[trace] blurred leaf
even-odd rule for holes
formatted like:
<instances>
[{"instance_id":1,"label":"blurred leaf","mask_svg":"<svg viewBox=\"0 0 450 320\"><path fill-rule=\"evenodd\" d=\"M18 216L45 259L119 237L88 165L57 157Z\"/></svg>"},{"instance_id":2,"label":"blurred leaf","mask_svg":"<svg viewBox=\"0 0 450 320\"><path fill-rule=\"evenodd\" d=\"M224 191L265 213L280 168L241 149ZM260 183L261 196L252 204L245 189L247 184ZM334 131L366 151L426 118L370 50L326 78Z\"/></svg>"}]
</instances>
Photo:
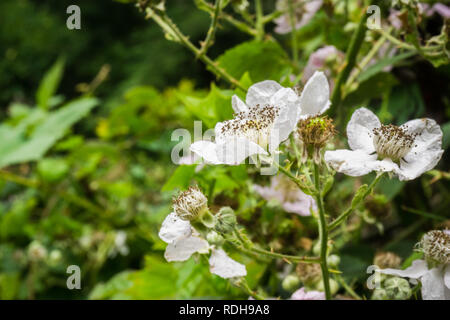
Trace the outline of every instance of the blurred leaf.
<instances>
[{"instance_id":1,"label":"blurred leaf","mask_svg":"<svg viewBox=\"0 0 450 320\"><path fill-rule=\"evenodd\" d=\"M190 186L190 181L194 175L195 173L196 164L192 165L181 165L177 167L175 171L169 179L164 185L162 188L162 191L169 191L173 190L177 188L181 189L185 189Z\"/></svg>"},{"instance_id":2,"label":"blurred leaf","mask_svg":"<svg viewBox=\"0 0 450 320\"><path fill-rule=\"evenodd\" d=\"M37 125L29 136L27 136L26 127L22 126L13 127L4 124L0 126L0 148L2 152L0 155L0 167L7 166L13 164L26 162L40 159L53 145L58 140L65 135L66 131L75 123L88 114L91 109L98 103L97 99L91 98L83 98L73 101L55 111L51 112L41 123ZM28 117L24 121L28 121Z\"/></svg>"},{"instance_id":3,"label":"blurred leaf","mask_svg":"<svg viewBox=\"0 0 450 320\"><path fill-rule=\"evenodd\" d=\"M36 96L37 103L41 108L45 109L49 109L49 101L55 94L61 80L64 68L65 63L64 59L60 58L55 63L47 72L44 76L41 82L37 91Z\"/></svg>"},{"instance_id":4,"label":"blurred leaf","mask_svg":"<svg viewBox=\"0 0 450 320\"><path fill-rule=\"evenodd\" d=\"M441 126L443 133L443 148L444 150L448 148L450 145L450 122L448 122Z\"/></svg>"},{"instance_id":5,"label":"blurred leaf","mask_svg":"<svg viewBox=\"0 0 450 320\"><path fill-rule=\"evenodd\" d=\"M419 117L423 115L425 109L425 105L422 96L420 88L418 82L410 84L404 84L400 86L393 88L389 96L388 106L388 110L396 121L395 121L398 125L402 124L411 119Z\"/></svg>"},{"instance_id":6,"label":"blurred leaf","mask_svg":"<svg viewBox=\"0 0 450 320\"><path fill-rule=\"evenodd\" d=\"M233 48L228 50L217 59L217 63L231 75L239 80L247 71L252 80L257 82L269 79L279 81L285 69L289 67L288 57L285 52L276 42L270 41L258 42L260 41L251 41L240 44Z\"/></svg>"},{"instance_id":7,"label":"blurred leaf","mask_svg":"<svg viewBox=\"0 0 450 320\"><path fill-rule=\"evenodd\" d=\"M69 166L65 159L61 158L46 158L41 160L40 160L37 166L37 171L45 181L52 182L57 181L64 177L64 175L69 171Z\"/></svg>"}]
</instances>

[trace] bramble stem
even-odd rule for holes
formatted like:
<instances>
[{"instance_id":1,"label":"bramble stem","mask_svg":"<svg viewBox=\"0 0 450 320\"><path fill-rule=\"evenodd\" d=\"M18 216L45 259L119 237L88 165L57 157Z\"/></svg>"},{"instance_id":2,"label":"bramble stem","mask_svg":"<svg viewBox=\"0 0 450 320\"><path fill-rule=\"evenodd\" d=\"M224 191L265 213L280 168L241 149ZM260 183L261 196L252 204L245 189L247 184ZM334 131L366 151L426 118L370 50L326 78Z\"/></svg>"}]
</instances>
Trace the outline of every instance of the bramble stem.
<instances>
[{"instance_id":1,"label":"bramble stem","mask_svg":"<svg viewBox=\"0 0 450 320\"><path fill-rule=\"evenodd\" d=\"M291 27L292 28L291 33L291 41L292 57L294 64L295 67L299 66L298 65L298 51L296 33L296 23L294 7L293 0L289 0L288 2L289 6L289 15Z\"/></svg>"},{"instance_id":2,"label":"bramble stem","mask_svg":"<svg viewBox=\"0 0 450 320\"><path fill-rule=\"evenodd\" d=\"M319 211L319 228L320 250L320 262L322 273L323 280L326 299L329 300L331 299L331 293L329 281L329 273L327 263L328 232L323 203L321 188L319 172L319 165L314 161L314 180L316 191L315 196L317 204Z\"/></svg>"},{"instance_id":3,"label":"bramble stem","mask_svg":"<svg viewBox=\"0 0 450 320\"><path fill-rule=\"evenodd\" d=\"M371 183L366 190L362 196L362 197L358 198L357 201L352 201L352 202L351 206L347 209L340 215L331 223L328 225L328 229L331 230L335 228L343 222L353 211L372 191L375 186L379 181L383 175L382 171L381 173L378 173L376 177Z\"/></svg>"},{"instance_id":4,"label":"bramble stem","mask_svg":"<svg viewBox=\"0 0 450 320\"><path fill-rule=\"evenodd\" d=\"M220 16L221 8L221 0L217 0L215 1L214 10L212 17L211 24L206 36L205 41L201 44L201 48L199 52L199 57L205 54L211 45L213 44L218 22L218 17Z\"/></svg>"},{"instance_id":5,"label":"bramble stem","mask_svg":"<svg viewBox=\"0 0 450 320\"><path fill-rule=\"evenodd\" d=\"M256 13L256 24L255 26L257 31L256 40L262 41L264 34L264 30L263 13L262 4L261 0L257 0L255 1Z\"/></svg>"},{"instance_id":6,"label":"bramble stem","mask_svg":"<svg viewBox=\"0 0 450 320\"><path fill-rule=\"evenodd\" d=\"M177 40L187 48L192 51L195 55L211 69L217 76L222 77L227 81L236 87L246 92L246 88L241 85L239 81L226 72L223 68L219 67L217 63L211 60L206 54L200 55L200 50L185 36L164 12L160 17L155 11L148 7L146 10L147 15L146 18L150 18L154 20L160 27L171 35L176 37Z\"/></svg>"}]
</instances>

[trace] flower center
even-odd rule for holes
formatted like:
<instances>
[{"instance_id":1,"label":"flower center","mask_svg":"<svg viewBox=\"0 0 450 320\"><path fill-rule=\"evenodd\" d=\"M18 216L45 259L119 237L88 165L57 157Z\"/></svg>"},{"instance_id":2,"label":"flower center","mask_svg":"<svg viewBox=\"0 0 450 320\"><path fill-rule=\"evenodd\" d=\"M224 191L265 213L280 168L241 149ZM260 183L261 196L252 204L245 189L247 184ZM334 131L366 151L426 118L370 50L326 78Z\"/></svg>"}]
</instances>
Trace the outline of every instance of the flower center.
<instances>
[{"instance_id":1,"label":"flower center","mask_svg":"<svg viewBox=\"0 0 450 320\"><path fill-rule=\"evenodd\" d=\"M449 231L433 230L425 234L422 239L418 244L418 249L423 252L427 258L435 262L445 264L450 262L450 235Z\"/></svg>"},{"instance_id":2,"label":"flower center","mask_svg":"<svg viewBox=\"0 0 450 320\"><path fill-rule=\"evenodd\" d=\"M229 134L235 136L244 137L266 149L270 140L270 135L272 131L275 119L279 114L279 108L274 106L267 105L263 107L256 105L255 107L251 107L249 111L236 113L235 112L233 120L225 121L223 126L221 129L221 133L225 135Z\"/></svg>"},{"instance_id":3,"label":"flower center","mask_svg":"<svg viewBox=\"0 0 450 320\"><path fill-rule=\"evenodd\" d=\"M387 125L382 125L379 127L373 129L373 143L377 154L380 159L389 158L393 161L397 162L401 159L410 151L414 144L416 134L411 134L407 133L405 129L391 124Z\"/></svg>"}]
</instances>

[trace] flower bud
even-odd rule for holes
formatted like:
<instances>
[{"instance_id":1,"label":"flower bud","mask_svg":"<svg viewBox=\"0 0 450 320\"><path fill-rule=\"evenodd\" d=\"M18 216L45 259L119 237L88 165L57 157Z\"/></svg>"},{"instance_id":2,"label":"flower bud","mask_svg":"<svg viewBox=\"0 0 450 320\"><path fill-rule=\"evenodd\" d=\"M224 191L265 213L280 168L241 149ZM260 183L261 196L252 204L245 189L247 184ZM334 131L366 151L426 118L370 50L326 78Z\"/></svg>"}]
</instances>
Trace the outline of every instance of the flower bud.
<instances>
[{"instance_id":1,"label":"flower bud","mask_svg":"<svg viewBox=\"0 0 450 320\"><path fill-rule=\"evenodd\" d=\"M187 191L182 192L176 197L173 200L173 207L174 211L181 219L190 221L195 220L199 218L208 210L207 205L207 199L203 193L201 192L199 188L195 186L196 187L189 187Z\"/></svg>"},{"instance_id":2,"label":"flower bud","mask_svg":"<svg viewBox=\"0 0 450 320\"><path fill-rule=\"evenodd\" d=\"M235 213L233 209L229 207L222 207L219 211L216 216L217 220L216 226L216 230L220 233L226 234L232 232L235 227L237 223L236 217Z\"/></svg>"},{"instance_id":3,"label":"flower bud","mask_svg":"<svg viewBox=\"0 0 450 320\"><path fill-rule=\"evenodd\" d=\"M340 257L338 255L332 254L334 255L330 255L327 259L328 264L330 267L337 268L340 262Z\"/></svg>"},{"instance_id":4,"label":"flower bud","mask_svg":"<svg viewBox=\"0 0 450 320\"><path fill-rule=\"evenodd\" d=\"M51 266L55 266L59 264L60 263L62 259L62 255L61 251L57 249L54 249L50 252L49 257L48 264Z\"/></svg>"},{"instance_id":5,"label":"flower bud","mask_svg":"<svg viewBox=\"0 0 450 320\"><path fill-rule=\"evenodd\" d=\"M282 288L287 291L291 292L295 290L299 287L300 283L300 280L298 276L293 274L290 274L283 279L282 284Z\"/></svg>"},{"instance_id":6,"label":"flower bud","mask_svg":"<svg viewBox=\"0 0 450 320\"><path fill-rule=\"evenodd\" d=\"M319 264L313 263L309 263L299 262L296 268L296 272L300 281L302 281L305 285L306 286L311 286L313 285L321 279L322 275L321 269Z\"/></svg>"},{"instance_id":7,"label":"flower bud","mask_svg":"<svg viewBox=\"0 0 450 320\"><path fill-rule=\"evenodd\" d=\"M339 289L339 285L337 281L335 280L330 278L329 280L330 290L331 295L332 295L336 294ZM325 291L324 287L324 283L323 281L319 281L316 286L316 289L323 292L324 291Z\"/></svg>"},{"instance_id":8,"label":"flower bud","mask_svg":"<svg viewBox=\"0 0 450 320\"><path fill-rule=\"evenodd\" d=\"M401 258L397 255L395 253L389 252L380 252L375 255L374 260L374 264L380 268L382 269L389 268L399 268L401 263Z\"/></svg>"},{"instance_id":9,"label":"flower bud","mask_svg":"<svg viewBox=\"0 0 450 320\"><path fill-rule=\"evenodd\" d=\"M388 300L388 297L385 289L381 288L376 288L373 292L371 299L372 300Z\"/></svg>"},{"instance_id":10,"label":"flower bud","mask_svg":"<svg viewBox=\"0 0 450 320\"><path fill-rule=\"evenodd\" d=\"M219 234L215 231L210 231L207 235L206 240L212 245L219 246L223 245L224 241L224 238Z\"/></svg>"},{"instance_id":11,"label":"flower bud","mask_svg":"<svg viewBox=\"0 0 450 320\"><path fill-rule=\"evenodd\" d=\"M392 277L385 280L384 285L388 299L399 300L406 300L410 298L412 293L412 291L409 284L407 280L399 277Z\"/></svg>"},{"instance_id":12,"label":"flower bud","mask_svg":"<svg viewBox=\"0 0 450 320\"><path fill-rule=\"evenodd\" d=\"M440 231L442 230L433 230L425 234L422 239L417 245L419 251L423 252L427 261L433 263L442 264L446 264L450 262L450 231L448 230Z\"/></svg>"}]
</instances>

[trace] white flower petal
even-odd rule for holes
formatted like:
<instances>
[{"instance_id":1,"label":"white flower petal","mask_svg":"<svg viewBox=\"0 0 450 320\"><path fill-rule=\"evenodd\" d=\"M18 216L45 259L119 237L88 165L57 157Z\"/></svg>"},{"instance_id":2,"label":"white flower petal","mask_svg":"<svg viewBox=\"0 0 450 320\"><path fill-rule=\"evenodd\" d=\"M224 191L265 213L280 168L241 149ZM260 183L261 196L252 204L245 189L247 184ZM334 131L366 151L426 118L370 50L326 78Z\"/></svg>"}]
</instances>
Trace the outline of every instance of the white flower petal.
<instances>
[{"instance_id":1,"label":"white flower petal","mask_svg":"<svg viewBox=\"0 0 450 320\"><path fill-rule=\"evenodd\" d=\"M207 241L203 239L196 236L192 236L169 244L166 248L164 256L168 262L175 261L185 261L190 258L192 254L197 253L195 252L206 253L209 249L209 245Z\"/></svg>"},{"instance_id":2,"label":"white flower petal","mask_svg":"<svg viewBox=\"0 0 450 320\"><path fill-rule=\"evenodd\" d=\"M189 221L182 220L175 214L177 213L171 212L165 219L162 224L161 228L159 232L159 236L164 242L168 243L172 243L177 241L180 239L186 238L190 236L192 231L192 228Z\"/></svg>"},{"instance_id":3,"label":"white flower petal","mask_svg":"<svg viewBox=\"0 0 450 320\"><path fill-rule=\"evenodd\" d=\"M398 276L401 277L406 277L410 278L417 279L421 277L426 273L428 272L428 270L427 263L423 260L418 259L413 261L411 266L404 270L395 269L389 268L377 270L381 273Z\"/></svg>"},{"instance_id":4,"label":"white flower petal","mask_svg":"<svg viewBox=\"0 0 450 320\"><path fill-rule=\"evenodd\" d=\"M235 113L243 112L247 112L249 110L247 106L237 95L233 95L232 98L232 107Z\"/></svg>"},{"instance_id":5,"label":"white flower petal","mask_svg":"<svg viewBox=\"0 0 450 320\"><path fill-rule=\"evenodd\" d=\"M444 274L444 281L445 285L449 290L450 288L450 264L448 264L445 269Z\"/></svg>"},{"instance_id":6,"label":"white flower petal","mask_svg":"<svg viewBox=\"0 0 450 320\"><path fill-rule=\"evenodd\" d=\"M276 106L280 108L278 116L275 120L273 128L270 135L269 152L272 152L277 149L280 143L288 138L292 131L296 128L299 109L298 108L298 96L292 89L288 88L282 88L273 95L270 99L270 104Z\"/></svg>"},{"instance_id":7,"label":"white flower petal","mask_svg":"<svg viewBox=\"0 0 450 320\"><path fill-rule=\"evenodd\" d=\"M216 144L210 141L196 141L198 142L194 142L190 147L190 150L204 159L207 163L216 164L221 164L221 163L217 157L217 153Z\"/></svg>"},{"instance_id":8,"label":"white flower petal","mask_svg":"<svg viewBox=\"0 0 450 320\"><path fill-rule=\"evenodd\" d=\"M373 170L376 164L376 155L370 155L360 150L353 151L349 150L340 149L338 150L330 151L326 151L324 157L325 161L334 169L339 172L344 173L351 176L361 176L367 174Z\"/></svg>"},{"instance_id":9,"label":"white flower petal","mask_svg":"<svg viewBox=\"0 0 450 320\"><path fill-rule=\"evenodd\" d=\"M220 163L231 165L237 165L241 164L244 160L250 156L257 154L261 154L268 155L268 154L262 147L255 143L245 138L241 137L229 137L226 142L222 143L216 145L217 151L217 157Z\"/></svg>"},{"instance_id":10,"label":"white flower petal","mask_svg":"<svg viewBox=\"0 0 450 320\"><path fill-rule=\"evenodd\" d=\"M244 265L237 262L230 258L221 248L217 250L213 250L209 260L210 268L210 272L219 276L226 279L229 278L246 276L247 273Z\"/></svg>"},{"instance_id":11,"label":"white flower petal","mask_svg":"<svg viewBox=\"0 0 450 320\"><path fill-rule=\"evenodd\" d=\"M246 97L246 103L249 107L253 107L259 104L262 108L269 103L270 97L283 87L275 81L271 80L264 80L266 81L259 82L251 86L248 90Z\"/></svg>"},{"instance_id":12,"label":"white flower petal","mask_svg":"<svg viewBox=\"0 0 450 320\"><path fill-rule=\"evenodd\" d=\"M299 100L301 112L299 114L299 119L304 119L310 116L319 115L326 111L329 107L331 103L329 100L329 85L326 77L324 73L319 71L316 71L313 76L309 79L304 88L301 95Z\"/></svg>"},{"instance_id":13,"label":"white flower petal","mask_svg":"<svg viewBox=\"0 0 450 320\"><path fill-rule=\"evenodd\" d=\"M358 108L353 114L347 126L347 133L348 141L349 145L352 150L358 150L360 149L366 151L367 153L371 153L375 150L373 142L373 136L372 129L382 126L377 116L371 111L365 108Z\"/></svg>"},{"instance_id":14,"label":"white flower petal","mask_svg":"<svg viewBox=\"0 0 450 320\"><path fill-rule=\"evenodd\" d=\"M424 118L409 121L403 125L401 127L411 134L418 134L415 138L413 147L404 158L405 161L401 160L401 164L399 169L396 173L398 174L400 180L411 180L416 178L425 172L435 167L441 158L444 151L441 149L442 145L442 131L438 124L433 120Z\"/></svg>"},{"instance_id":15,"label":"white flower petal","mask_svg":"<svg viewBox=\"0 0 450 320\"><path fill-rule=\"evenodd\" d=\"M422 296L423 300L443 300L450 299L450 296L446 296L448 290L445 286L443 280L442 270L439 268L434 268L425 273L421 279L422 287Z\"/></svg>"},{"instance_id":16,"label":"white flower petal","mask_svg":"<svg viewBox=\"0 0 450 320\"><path fill-rule=\"evenodd\" d=\"M290 300L325 300L325 294L324 292L316 291L308 291L307 293L303 287L296 291L291 295Z\"/></svg>"}]
</instances>

